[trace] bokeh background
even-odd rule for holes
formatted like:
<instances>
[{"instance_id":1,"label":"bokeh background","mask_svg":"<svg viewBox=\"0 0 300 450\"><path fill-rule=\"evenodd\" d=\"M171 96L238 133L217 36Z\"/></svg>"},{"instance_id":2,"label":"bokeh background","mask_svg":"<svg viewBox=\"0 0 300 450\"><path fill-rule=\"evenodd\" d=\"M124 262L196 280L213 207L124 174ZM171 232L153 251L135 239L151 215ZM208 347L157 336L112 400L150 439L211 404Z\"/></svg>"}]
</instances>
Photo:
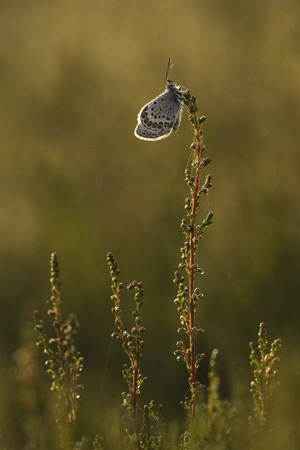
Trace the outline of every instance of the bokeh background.
<instances>
[{"instance_id":1,"label":"bokeh background","mask_svg":"<svg viewBox=\"0 0 300 450\"><path fill-rule=\"evenodd\" d=\"M81 324L77 344L85 360L82 397L77 432L92 435L101 432L121 403L121 391L126 389L120 371L125 360L117 342L110 340L113 324L106 253L112 250L121 270L121 279L126 284L134 279L143 281L145 290L143 317L146 332L142 372L150 379L144 388L142 401L155 400L164 404L166 421L183 415L179 403L187 389L186 372L173 356L179 323L174 303L176 288L171 282L178 263L183 239L179 225L184 212L184 199L187 194L183 173L190 155L192 131L184 111L180 130L167 139L153 143L138 140L133 133L140 107L164 90L167 61L170 55L174 66L170 78L180 85L188 87L198 100L200 114L205 115L204 136L208 156L212 158L213 188L201 203L199 214L205 216L210 209L214 212L214 224L207 231L199 249L199 264L206 271L199 283L206 297L198 309L198 323L206 331L199 341L198 350L208 353L216 346L220 351L219 366L222 396L232 401L245 419L251 414L249 352L248 341L256 339L259 321L266 322L270 340L281 336L283 343L278 378L282 384L276 394L276 418L280 425L279 448L299 449L300 341L299 261L300 255L299 203L300 41L300 4L297 0L211 1L194 0L178 1L62 0L16 1L0 2L0 183L1 313L0 317L1 439L3 448L26 449L33 420L46 429L47 419L44 406L50 383L44 371L42 355L33 348L32 311L37 307L46 318L46 300L49 296L49 254L56 250L61 266L63 312L75 312ZM130 295L123 291L124 318L130 320L133 304ZM199 380L206 382L207 360L199 371Z\"/></svg>"}]
</instances>

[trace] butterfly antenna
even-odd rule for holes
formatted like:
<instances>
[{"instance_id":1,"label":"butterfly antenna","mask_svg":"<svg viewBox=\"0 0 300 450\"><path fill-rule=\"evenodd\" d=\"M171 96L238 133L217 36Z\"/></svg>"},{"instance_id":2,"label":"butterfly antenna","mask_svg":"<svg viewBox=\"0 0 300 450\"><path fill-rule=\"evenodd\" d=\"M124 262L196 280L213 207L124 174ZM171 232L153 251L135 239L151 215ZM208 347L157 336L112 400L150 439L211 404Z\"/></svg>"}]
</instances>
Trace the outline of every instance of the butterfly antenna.
<instances>
[{"instance_id":1,"label":"butterfly antenna","mask_svg":"<svg viewBox=\"0 0 300 450\"><path fill-rule=\"evenodd\" d=\"M171 57L169 57L168 62L166 76L166 81L168 81L168 76L170 70L171 73L173 65L171 65Z\"/></svg>"}]
</instances>

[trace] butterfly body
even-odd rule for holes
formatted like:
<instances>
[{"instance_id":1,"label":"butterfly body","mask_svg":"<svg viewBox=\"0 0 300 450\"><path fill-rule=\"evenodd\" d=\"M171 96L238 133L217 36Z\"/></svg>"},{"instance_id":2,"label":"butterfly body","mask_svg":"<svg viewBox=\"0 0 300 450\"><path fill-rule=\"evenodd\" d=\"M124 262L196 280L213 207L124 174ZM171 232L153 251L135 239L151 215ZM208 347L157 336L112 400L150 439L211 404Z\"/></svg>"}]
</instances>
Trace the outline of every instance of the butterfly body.
<instances>
[{"instance_id":1,"label":"butterfly body","mask_svg":"<svg viewBox=\"0 0 300 450\"><path fill-rule=\"evenodd\" d=\"M144 106L142 108L138 115L138 124L135 130L135 136L140 139L153 141L162 139L168 137L174 129L175 132L180 124L182 109L182 102L183 98L181 86L177 86L171 80L167 80L167 86L165 92L164 92L148 103Z\"/></svg>"}]
</instances>

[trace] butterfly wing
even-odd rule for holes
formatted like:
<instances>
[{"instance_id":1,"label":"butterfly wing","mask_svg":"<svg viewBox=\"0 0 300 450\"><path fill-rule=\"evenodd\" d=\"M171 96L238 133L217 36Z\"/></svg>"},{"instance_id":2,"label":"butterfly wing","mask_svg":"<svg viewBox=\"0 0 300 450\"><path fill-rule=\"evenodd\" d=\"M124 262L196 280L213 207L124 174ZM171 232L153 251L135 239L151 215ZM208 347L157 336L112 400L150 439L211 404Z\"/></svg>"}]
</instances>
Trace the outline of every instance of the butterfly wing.
<instances>
[{"instance_id":1,"label":"butterfly wing","mask_svg":"<svg viewBox=\"0 0 300 450\"><path fill-rule=\"evenodd\" d=\"M138 138L146 140L159 140L167 137L171 134L172 130L177 130L181 119L181 100L173 89L168 89L168 90L151 101L142 108L138 116L138 124L135 130L135 134Z\"/></svg>"}]
</instances>

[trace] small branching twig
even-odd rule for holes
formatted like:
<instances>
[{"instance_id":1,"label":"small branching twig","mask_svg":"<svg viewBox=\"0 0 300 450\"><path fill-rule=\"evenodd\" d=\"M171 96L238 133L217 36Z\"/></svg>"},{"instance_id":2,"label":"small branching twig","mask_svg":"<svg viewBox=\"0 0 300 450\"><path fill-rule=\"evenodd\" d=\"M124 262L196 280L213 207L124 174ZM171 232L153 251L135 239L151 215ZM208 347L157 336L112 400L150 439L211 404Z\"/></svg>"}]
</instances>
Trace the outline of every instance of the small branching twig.
<instances>
[{"instance_id":1,"label":"small branching twig","mask_svg":"<svg viewBox=\"0 0 300 450\"><path fill-rule=\"evenodd\" d=\"M107 257L112 283L112 294L111 299L114 303L112 310L115 320L116 331L111 336L121 340L122 346L125 353L130 361L130 365L125 364L122 371L123 377L128 387L128 393L122 392L123 402L122 406L126 408L127 412L126 418L129 425L125 424L125 431L132 447L138 450L161 450L166 447L163 438L163 426L160 419L160 414L162 409L162 405L156 405L154 401L150 401L149 405L144 405L144 410L142 416L138 403L138 397L141 391L141 387L146 378L141 375L140 366L142 353L143 341L141 338L142 333L146 331L145 327L141 326L141 309L144 301L142 301L144 292L142 283L134 281L128 285L127 289L134 289L134 296L135 308L132 314L134 318L134 325L129 332L125 330L122 319L121 312L120 292L123 286L119 279L120 271L112 254L108 253Z\"/></svg>"},{"instance_id":2,"label":"small branching twig","mask_svg":"<svg viewBox=\"0 0 300 450\"><path fill-rule=\"evenodd\" d=\"M254 417L249 417L250 421L254 426L259 441L262 442L266 435L267 429L267 423L268 403L277 385L279 384L275 379L277 373L276 366L279 360L278 353L281 346L281 339L275 339L269 347L268 342L266 328L264 323L260 323L258 335L258 345L256 348L253 342L250 342L250 365L254 368L253 373L254 380L250 383L254 406Z\"/></svg>"},{"instance_id":3,"label":"small branching twig","mask_svg":"<svg viewBox=\"0 0 300 450\"><path fill-rule=\"evenodd\" d=\"M104 445L104 441L102 437L103 436L96 435L93 442L93 450L103 450L105 449Z\"/></svg>"},{"instance_id":4,"label":"small branching twig","mask_svg":"<svg viewBox=\"0 0 300 450\"><path fill-rule=\"evenodd\" d=\"M163 431L164 426L161 422L161 417L162 405L156 405L152 399L148 405L144 405L143 424L141 428L141 438L142 446L143 450L149 450L162 449L166 447L166 445L163 441Z\"/></svg>"},{"instance_id":5,"label":"small branching twig","mask_svg":"<svg viewBox=\"0 0 300 450\"><path fill-rule=\"evenodd\" d=\"M213 213L209 212L207 216L200 224L196 224L197 213L198 209L200 196L208 193L211 183L211 175L207 175L204 184L200 186L201 167L208 165L212 161L208 158L202 158L205 148L202 144L202 131L201 126L205 119L205 117L198 118L196 114L198 110L196 98L187 91L183 96L183 100L189 111L189 120L191 121L194 131L194 141L191 146L192 149L195 154L191 170L186 169L185 174L187 184L190 190L190 195L185 201L185 207L186 217L182 220L181 225L185 240L184 245L181 249L181 257L182 261L179 265L179 269L184 269L187 275L188 282L185 286L185 279L179 272L175 272L175 277L174 282L178 287L178 292L175 301L180 317L181 326L178 330L179 333L184 333L188 336L189 344L187 348L183 341L177 342L177 349L175 353L177 360L181 360L185 362L189 375L190 399L186 398L183 403L188 412L191 417L195 417L198 394L201 385L196 378L196 373L204 354L196 354L195 343L196 345L196 335L204 331L195 325L195 315L197 303L203 296L198 287L195 287L195 276L204 272L195 261L199 242L202 238L205 228L209 226L212 222Z\"/></svg>"},{"instance_id":6,"label":"small branching twig","mask_svg":"<svg viewBox=\"0 0 300 450\"><path fill-rule=\"evenodd\" d=\"M228 402L220 399L219 389L220 379L216 371L216 362L218 354L218 350L214 349L211 354L208 376L209 382L207 389L207 402L199 405L197 416L191 424L190 429L181 436L181 441L180 450L193 450L204 449L211 450L213 449L224 450L229 448L229 444L231 427L230 425L233 412L232 408Z\"/></svg>"},{"instance_id":7,"label":"small branching twig","mask_svg":"<svg viewBox=\"0 0 300 450\"><path fill-rule=\"evenodd\" d=\"M207 409L208 415L208 423L211 427L214 421L214 416L215 412L219 409L220 400L219 399L219 391L220 379L216 373L216 361L218 354L218 350L214 349L211 356L209 367L208 380L209 378L208 395Z\"/></svg>"},{"instance_id":8,"label":"small branching twig","mask_svg":"<svg viewBox=\"0 0 300 450\"><path fill-rule=\"evenodd\" d=\"M123 286L119 279L120 272L116 262L112 254L108 253L107 257L112 283L112 290L113 294L111 298L114 303L112 310L115 318L115 324L118 331L113 333L112 336L121 340L123 349L130 361L130 365L123 365L123 377L128 387L128 393L123 393L123 405L127 410L129 417L132 417L132 430L137 449L141 448L137 417L137 413L138 405L137 401L141 387L146 378L142 377L140 370L140 363L142 352L143 342L141 338L141 333L147 330L140 325L141 319L141 308L143 304L142 300L144 292L142 283L135 281L128 285L128 289L134 289L135 310L132 312L135 323L130 332L126 331L123 324L121 316L120 297L120 292ZM128 437L131 435L130 430L127 430Z\"/></svg>"},{"instance_id":9,"label":"small branching twig","mask_svg":"<svg viewBox=\"0 0 300 450\"><path fill-rule=\"evenodd\" d=\"M49 339L45 331L43 320L39 319L37 310L34 313L35 330L37 335L37 345L41 347L46 357L45 365L47 366L47 373L51 376L52 380L51 390L55 393L63 408L66 413L66 421L70 424L75 423L78 406L79 390L83 387L77 383L83 367L83 359L80 355L75 346L75 338L79 324L74 314L70 314L66 322L62 324L61 309L61 302L59 272L59 266L56 254L52 252L50 262L50 273L51 295L49 302L51 306L47 313L52 317L52 324L55 331L55 337Z\"/></svg>"},{"instance_id":10,"label":"small branching twig","mask_svg":"<svg viewBox=\"0 0 300 450\"><path fill-rule=\"evenodd\" d=\"M221 449L221 443L226 449L231 429L230 423L233 414L233 410L228 401L222 400L220 398L219 389L220 383L220 379L216 371L216 364L219 351L215 348L211 354L208 377L209 381L208 389L207 410L207 418L208 428L210 431L210 435L212 442L218 443Z\"/></svg>"}]
</instances>

